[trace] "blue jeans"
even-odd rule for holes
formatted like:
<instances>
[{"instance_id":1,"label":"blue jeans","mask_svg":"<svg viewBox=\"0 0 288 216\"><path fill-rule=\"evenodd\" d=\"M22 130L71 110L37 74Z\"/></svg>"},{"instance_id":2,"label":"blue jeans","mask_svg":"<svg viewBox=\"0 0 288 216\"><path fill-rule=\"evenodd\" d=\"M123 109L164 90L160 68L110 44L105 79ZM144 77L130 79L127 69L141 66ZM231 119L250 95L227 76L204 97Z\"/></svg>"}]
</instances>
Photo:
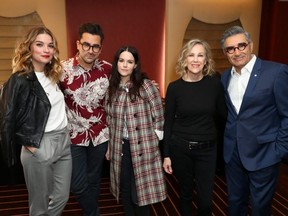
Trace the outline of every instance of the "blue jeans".
<instances>
[{"instance_id":1,"label":"blue jeans","mask_svg":"<svg viewBox=\"0 0 288 216\"><path fill-rule=\"evenodd\" d=\"M94 147L91 142L89 147L72 145L71 147L72 161L72 172L71 189L80 205L82 209L85 216L99 216L98 197L99 199L101 176L102 176L103 164L105 159L105 155L107 150L108 142L106 142Z\"/></svg>"}]
</instances>

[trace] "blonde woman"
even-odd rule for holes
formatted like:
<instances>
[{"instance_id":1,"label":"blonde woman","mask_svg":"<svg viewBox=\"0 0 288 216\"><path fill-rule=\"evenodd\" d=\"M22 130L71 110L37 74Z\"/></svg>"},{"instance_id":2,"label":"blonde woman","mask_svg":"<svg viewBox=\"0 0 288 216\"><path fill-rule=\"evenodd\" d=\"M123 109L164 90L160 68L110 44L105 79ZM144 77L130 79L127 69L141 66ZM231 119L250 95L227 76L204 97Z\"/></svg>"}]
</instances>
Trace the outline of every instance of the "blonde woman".
<instances>
[{"instance_id":1,"label":"blonde woman","mask_svg":"<svg viewBox=\"0 0 288 216\"><path fill-rule=\"evenodd\" d=\"M214 75L213 61L211 57L211 52L208 43L199 39L192 39L181 50L176 69L181 78L169 84L166 94L165 103L164 147L164 161L163 166L166 173L170 174L174 173L179 182L180 192L180 211L182 216L192 216L192 204L193 188L195 183L197 193L198 203L197 214L202 216L211 215L212 207L212 197L213 183L216 167L217 145L217 119L224 122L226 117L226 110L224 98L224 91L219 78Z\"/></svg>"}]
</instances>

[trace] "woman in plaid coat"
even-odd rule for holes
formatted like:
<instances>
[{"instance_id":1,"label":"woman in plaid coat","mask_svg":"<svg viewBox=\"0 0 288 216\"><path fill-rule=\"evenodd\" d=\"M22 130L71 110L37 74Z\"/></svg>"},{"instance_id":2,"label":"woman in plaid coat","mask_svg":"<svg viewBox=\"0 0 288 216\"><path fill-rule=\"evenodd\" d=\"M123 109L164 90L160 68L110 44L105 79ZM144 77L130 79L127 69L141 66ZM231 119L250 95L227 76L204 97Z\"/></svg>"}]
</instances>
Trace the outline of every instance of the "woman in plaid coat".
<instances>
[{"instance_id":1,"label":"woman in plaid coat","mask_svg":"<svg viewBox=\"0 0 288 216\"><path fill-rule=\"evenodd\" d=\"M137 50L133 47L121 47L116 54L113 62L109 88L106 99L107 121L109 125L110 133L109 155L106 156L110 159L110 169L111 191L118 201L121 192L122 201L126 215L149 215L149 204L163 201L166 197L166 188L162 166L160 151L158 145L159 141L163 136L163 126L164 120L162 102L158 89L154 85L141 71L140 59Z\"/></svg>"}]
</instances>

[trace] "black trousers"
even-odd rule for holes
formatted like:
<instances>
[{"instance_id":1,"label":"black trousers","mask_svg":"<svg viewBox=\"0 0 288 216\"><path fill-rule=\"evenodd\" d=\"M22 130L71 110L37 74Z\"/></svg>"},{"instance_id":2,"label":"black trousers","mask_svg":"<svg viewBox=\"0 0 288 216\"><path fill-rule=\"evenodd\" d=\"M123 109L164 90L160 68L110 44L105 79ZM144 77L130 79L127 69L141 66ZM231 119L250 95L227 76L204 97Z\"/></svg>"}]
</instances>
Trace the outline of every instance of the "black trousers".
<instances>
[{"instance_id":1,"label":"black trousers","mask_svg":"<svg viewBox=\"0 0 288 216\"><path fill-rule=\"evenodd\" d=\"M198 216L207 216L212 214L212 197L215 173L216 169L217 149L216 142L208 145L205 145L201 148L194 149L189 146L187 142L178 138L174 138L172 144L170 148L170 159L171 157L173 171L179 183L180 193L180 211L182 216L192 216L192 204L193 190L196 186L197 198Z\"/></svg>"},{"instance_id":2,"label":"black trousers","mask_svg":"<svg viewBox=\"0 0 288 216\"><path fill-rule=\"evenodd\" d=\"M135 183L135 179L133 170L131 154L129 141L124 139L122 143L122 152L123 154L121 164L120 186L120 190L122 199L122 202L126 216L149 216L150 214L150 210L148 205L144 206L138 206L137 195L136 187Z\"/></svg>"}]
</instances>

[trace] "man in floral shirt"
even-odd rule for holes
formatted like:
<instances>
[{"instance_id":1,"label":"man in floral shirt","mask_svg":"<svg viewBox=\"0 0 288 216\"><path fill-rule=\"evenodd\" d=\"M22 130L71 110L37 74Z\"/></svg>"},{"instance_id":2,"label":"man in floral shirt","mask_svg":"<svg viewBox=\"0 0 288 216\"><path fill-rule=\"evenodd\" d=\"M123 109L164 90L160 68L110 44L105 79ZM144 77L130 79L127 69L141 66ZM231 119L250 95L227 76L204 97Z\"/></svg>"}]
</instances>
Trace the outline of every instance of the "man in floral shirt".
<instances>
[{"instance_id":1,"label":"man in floral shirt","mask_svg":"<svg viewBox=\"0 0 288 216\"><path fill-rule=\"evenodd\" d=\"M109 133L106 122L106 114L104 108L104 97L109 84L109 78L111 67L109 63L98 58L101 52L104 35L99 25L90 23L85 23L79 29L79 38L76 42L78 52L74 57L62 62L64 67L64 74L60 84L65 96L67 107L68 126L70 130L71 141L72 143L71 148L73 167L72 174L71 189L80 205L85 216L94 216L99 215L98 199L100 190L100 183L103 165L108 144Z\"/></svg>"}]
</instances>

